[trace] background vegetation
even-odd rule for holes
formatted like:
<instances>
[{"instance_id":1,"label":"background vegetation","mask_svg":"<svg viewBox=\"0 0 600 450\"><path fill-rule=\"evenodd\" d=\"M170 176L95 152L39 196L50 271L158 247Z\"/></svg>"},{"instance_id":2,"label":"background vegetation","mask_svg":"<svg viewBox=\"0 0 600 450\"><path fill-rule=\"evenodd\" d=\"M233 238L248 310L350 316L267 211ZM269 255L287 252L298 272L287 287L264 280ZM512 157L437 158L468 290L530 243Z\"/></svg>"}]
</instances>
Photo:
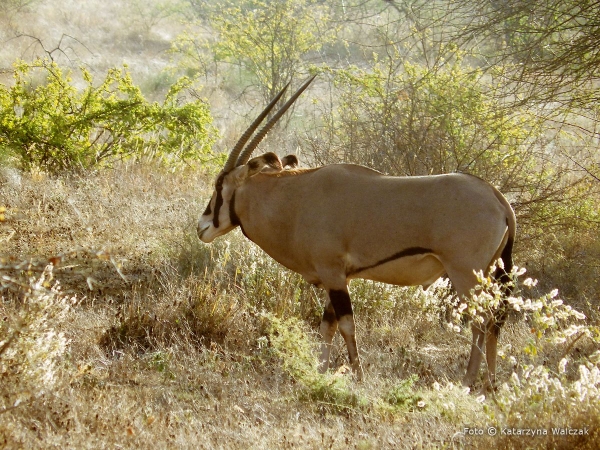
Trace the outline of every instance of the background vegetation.
<instances>
[{"instance_id":1,"label":"background vegetation","mask_svg":"<svg viewBox=\"0 0 600 450\"><path fill-rule=\"evenodd\" d=\"M594 448L600 437L600 331L600 157L598 153L598 3L573 0L498 2L396 0L293 1L159 0L120 3L37 0L11 0L0 3L0 253L0 443L7 448L74 447L290 448L432 448ZM207 247L196 240L194 224L211 191L212 178L226 151L265 103L287 82L298 85L312 72L320 75L282 124L264 141L263 150L298 154L305 166L342 162L360 163L394 175L419 175L459 171L473 173L497 185L509 199L519 218L516 264L527 269L511 302L512 314L500 337L499 390L484 397L456 386L465 369L471 335L463 319L500 302L498 287L487 285L486 295L473 302L458 302L444 279L427 291L356 281L351 286L367 380L357 385L346 372L344 344L336 338L333 354L335 371L322 376L315 371L322 294L271 260L236 231ZM549 435L530 438L501 430L546 429ZM587 429L587 435L553 435L552 428ZM498 427L497 436L487 434L488 426Z\"/></svg>"}]
</instances>

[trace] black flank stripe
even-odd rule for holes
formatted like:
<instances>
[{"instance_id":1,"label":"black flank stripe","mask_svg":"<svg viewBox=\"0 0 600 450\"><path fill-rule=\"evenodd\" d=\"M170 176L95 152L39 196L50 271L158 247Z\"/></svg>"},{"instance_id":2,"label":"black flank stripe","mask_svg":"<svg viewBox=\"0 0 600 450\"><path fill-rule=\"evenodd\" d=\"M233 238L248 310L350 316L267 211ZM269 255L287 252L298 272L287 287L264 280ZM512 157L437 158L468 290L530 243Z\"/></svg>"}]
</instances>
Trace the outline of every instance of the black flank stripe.
<instances>
[{"instance_id":1,"label":"black flank stripe","mask_svg":"<svg viewBox=\"0 0 600 450\"><path fill-rule=\"evenodd\" d=\"M356 269L351 270L348 275L356 274L369 269L373 268L391 261L405 257L417 255L422 254L432 253L431 249L420 247L410 247L394 254L386 258L381 260L374 264Z\"/></svg>"}]
</instances>

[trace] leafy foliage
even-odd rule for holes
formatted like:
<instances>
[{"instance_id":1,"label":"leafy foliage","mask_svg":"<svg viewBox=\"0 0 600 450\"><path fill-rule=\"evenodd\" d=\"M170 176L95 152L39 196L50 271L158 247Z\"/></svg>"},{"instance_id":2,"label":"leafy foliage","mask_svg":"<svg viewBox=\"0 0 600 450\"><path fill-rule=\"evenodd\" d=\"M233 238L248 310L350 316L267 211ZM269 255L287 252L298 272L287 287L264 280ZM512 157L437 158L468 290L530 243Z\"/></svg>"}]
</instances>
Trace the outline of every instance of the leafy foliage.
<instances>
[{"instance_id":1,"label":"leafy foliage","mask_svg":"<svg viewBox=\"0 0 600 450\"><path fill-rule=\"evenodd\" d=\"M199 100L182 103L182 92L191 84L188 79L182 78L172 86L162 104L147 102L126 69L110 69L102 82L96 87L91 74L85 69L81 69L84 88L79 90L70 73L65 73L56 63L38 59L32 64L20 62L15 65L14 86L0 85L0 153L16 158L20 167L26 170L36 167L55 173L62 171L91 168L118 158L147 155L173 160L200 159L209 157L215 134L207 105ZM44 77L41 83L35 81L40 77Z\"/></svg>"},{"instance_id":2,"label":"leafy foliage","mask_svg":"<svg viewBox=\"0 0 600 450\"><path fill-rule=\"evenodd\" d=\"M392 406L401 409L401 408L412 409L422 401L422 397L414 392L414 385L418 378L415 374L409 378L401 381L401 382L390 389L384 399Z\"/></svg>"},{"instance_id":3,"label":"leafy foliage","mask_svg":"<svg viewBox=\"0 0 600 450\"><path fill-rule=\"evenodd\" d=\"M320 155L322 159L335 158L363 163L389 173L404 175L418 175L459 171L468 171L492 180L503 181L506 168L533 163L526 160L523 150L541 133L531 117L508 113L487 95L480 81L480 72L462 67L460 60L432 69L417 64L405 63L396 68L397 60L380 62L370 69L351 68L335 72L335 81L340 93L340 104L333 113L332 122L338 121L342 124L335 131L334 141L328 151Z\"/></svg>"},{"instance_id":4,"label":"leafy foliage","mask_svg":"<svg viewBox=\"0 0 600 450\"><path fill-rule=\"evenodd\" d=\"M174 44L174 50L183 56L183 64L196 70L206 66L209 60L205 53L211 53L214 61L232 63L240 66L252 76L257 83L265 102L269 101L306 66L305 57L309 52L318 51L324 44L332 39L333 35L328 29L329 18L326 9L314 0L290 0L280 1L248 0L240 1L222 0L211 10L209 23L219 37L211 41L196 33L188 32L181 35Z\"/></svg>"},{"instance_id":5,"label":"leafy foliage","mask_svg":"<svg viewBox=\"0 0 600 450\"><path fill-rule=\"evenodd\" d=\"M484 3L467 0L455 0L452 5L452 20L448 22L456 27L455 35L464 47L471 42L481 41L480 45L488 58L492 58L493 63L500 61L515 63L508 80L518 85L521 94L526 94L530 101L556 102L565 103L580 107L589 108L589 103L598 99L597 81L599 77L600 45L597 38L600 27L597 3L585 0L515 1L508 3ZM466 23L464 17L470 17L471 21Z\"/></svg>"}]
</instances>

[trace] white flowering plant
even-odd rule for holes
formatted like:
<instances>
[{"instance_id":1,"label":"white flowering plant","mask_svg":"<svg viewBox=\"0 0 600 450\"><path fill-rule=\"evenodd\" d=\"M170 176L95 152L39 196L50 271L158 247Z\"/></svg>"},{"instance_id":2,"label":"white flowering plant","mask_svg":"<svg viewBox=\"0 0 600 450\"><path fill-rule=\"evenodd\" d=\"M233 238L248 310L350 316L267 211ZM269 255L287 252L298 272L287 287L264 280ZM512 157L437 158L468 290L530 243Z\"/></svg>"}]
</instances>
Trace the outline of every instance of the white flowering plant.
<instances>
[{"instance_id":1,"label":"white flowering plant","mask_svg":"<svg viewBox=\"0 0 600 450\"><path fill-rule=\"evenodd\" d=\"M0 412L12 409L43 396L54 389L61 378L61 360L67 352L68 341L62 332L58 331L60 324L77 298L63 295L60 291L58 284L52 282L52 265L48 265L38 278L32 278L27 286L21 286L20 283L2 274L5 293L10 284L19 285L22 295L9 299L4 295L0 304L3 319L0 323L0 387Z\"/></svg>"},{"instance_id":2,"label":"white flowering plant","mask_svg":"<svg viewBox=\"0 0 600 450\"><path fill-rule=\"evenodd\" d=\"M509 281L504 284L498 282L490 276L486 276L481 272L476 273L477 283L469 298L462 299L452 313L452 321L447 325L456 331L461 329L457 326L466 318L482 323L492 318L501 319L512 311L520 313L524 316L535 341L530 341L524 349L525 353L536 354L543 337L555 344L565 343L574 336L577 340L584 335L592 339L598 339L598 331L585 323L586 316L557 298L559 290L555 289L550 292L537 298L529 298L523 295L524 289L531 289L537 285L537 280L526 278L517 286L516 280L525 274L525 269L514 266L509 273ZM503 270L502 261L498 260L499 267ZM490 272L494 272L497 268L493 267Z\"/></svg>"},{"instance_id":3,"label":"white flowering plant","mask_svg":"<svg viewBox=\"0 0 600 450\"><path fill-rule=\"evenodd\" d=\"M452 287L449 278L442 277L426 288L417 286L411 300L425 316L429 320L433 322L443 314L449 311L454 311L459 303L459 299Z\"/></svg>"},{"instance_id":4,"label":"white flowering plant","mask_svg":"<svg viewBox=\"0 0 600 450\"><path fill-rule=\"evenodd\" d=\"M491 318L505 318L512 310L524 316L517 326L527 325L521 334L525 339L512 339L520 345L508 345L498 351L498 356L510 359L513 372L505 383L492 393L495 407L490 404L485 408L491 420L503 426L516 427L516 429L536 427L549 432L547 438L549 446L562 430L576 430L586 432L600 424L600 334L598 327L589 324L585 315L558 298L558 289L540 296L523 295L537 285L537 280L526 278L517 286L516 280L525 274L525 269L514 267L510 273L510 281L504 285L481 273L476 273L478 283L468 299L462 299L454 310L449 328L460 331L459 325L466 317L482 324ZM576 342L588 350L574 352ZM552 435L552 429L559 431Z\"/></svg>"}]
</instances>

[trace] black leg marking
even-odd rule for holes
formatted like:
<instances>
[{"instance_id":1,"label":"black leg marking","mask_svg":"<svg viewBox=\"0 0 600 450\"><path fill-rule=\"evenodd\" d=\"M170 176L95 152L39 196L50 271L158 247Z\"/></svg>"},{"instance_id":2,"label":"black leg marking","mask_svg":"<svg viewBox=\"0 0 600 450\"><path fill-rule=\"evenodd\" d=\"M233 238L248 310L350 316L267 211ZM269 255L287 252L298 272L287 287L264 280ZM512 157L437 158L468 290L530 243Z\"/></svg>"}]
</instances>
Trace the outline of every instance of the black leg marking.
<instances>
[{"instance_id":1,"label":"black leg marking","mask_svg":"<svg viewBox=\"0 0 600 450\"><path fill-rule=\"evenodd\" d=\"M329 290L329 297L332 305L335 312L335 315L338 320L342 317L346 315L353 315L350 297L346 291L340 290Z\"/></svg>"},{"instance_id":2,"label":"black leg marking","mask_svg":"<svg viewBox=\"0 0 600 450\"><path fill-rule=\"evenodd\" d=\"M322 321L330 324L334 324L337 322L337 318L335 312L335 311L331 302L328 302L324 310L323 314Z\"/></svg>"},{"instance_id":3,"label":"black leg marking","mask_svg":"<svg viewBox=\"0 0 600 450\"><path fill-rule=\"evenodd\" d=\"M510 273L513 267L512 253L514 244L513 238L509 238L502 252L501 257L505 268L497 268L494 274L494 278L499 282L505 285L504 290L504 295L511 295L512 290L509 286L505 286L511 281L510 277Z\"/></svg>"},{"instance_id":4,"label":"black leg marking","mask_svg":"<svg viewBox=\"0 0 600 450\"><path fill-rule=\"evenodd\" d=\"M502 288L504 296L507 297L512 294L513 289L510 283L511 282L510 273L513 267L512 252L514 243L513 239L509 237L507 242L502 252L501 257L504 265L503 269L499 267L496 270L493 278L503 285ZM492 331L497 339L501 329L507 319L509 306L508 301L504 298L499 308L494 315L494 326Z\"/></svg>"}]
</instances>

